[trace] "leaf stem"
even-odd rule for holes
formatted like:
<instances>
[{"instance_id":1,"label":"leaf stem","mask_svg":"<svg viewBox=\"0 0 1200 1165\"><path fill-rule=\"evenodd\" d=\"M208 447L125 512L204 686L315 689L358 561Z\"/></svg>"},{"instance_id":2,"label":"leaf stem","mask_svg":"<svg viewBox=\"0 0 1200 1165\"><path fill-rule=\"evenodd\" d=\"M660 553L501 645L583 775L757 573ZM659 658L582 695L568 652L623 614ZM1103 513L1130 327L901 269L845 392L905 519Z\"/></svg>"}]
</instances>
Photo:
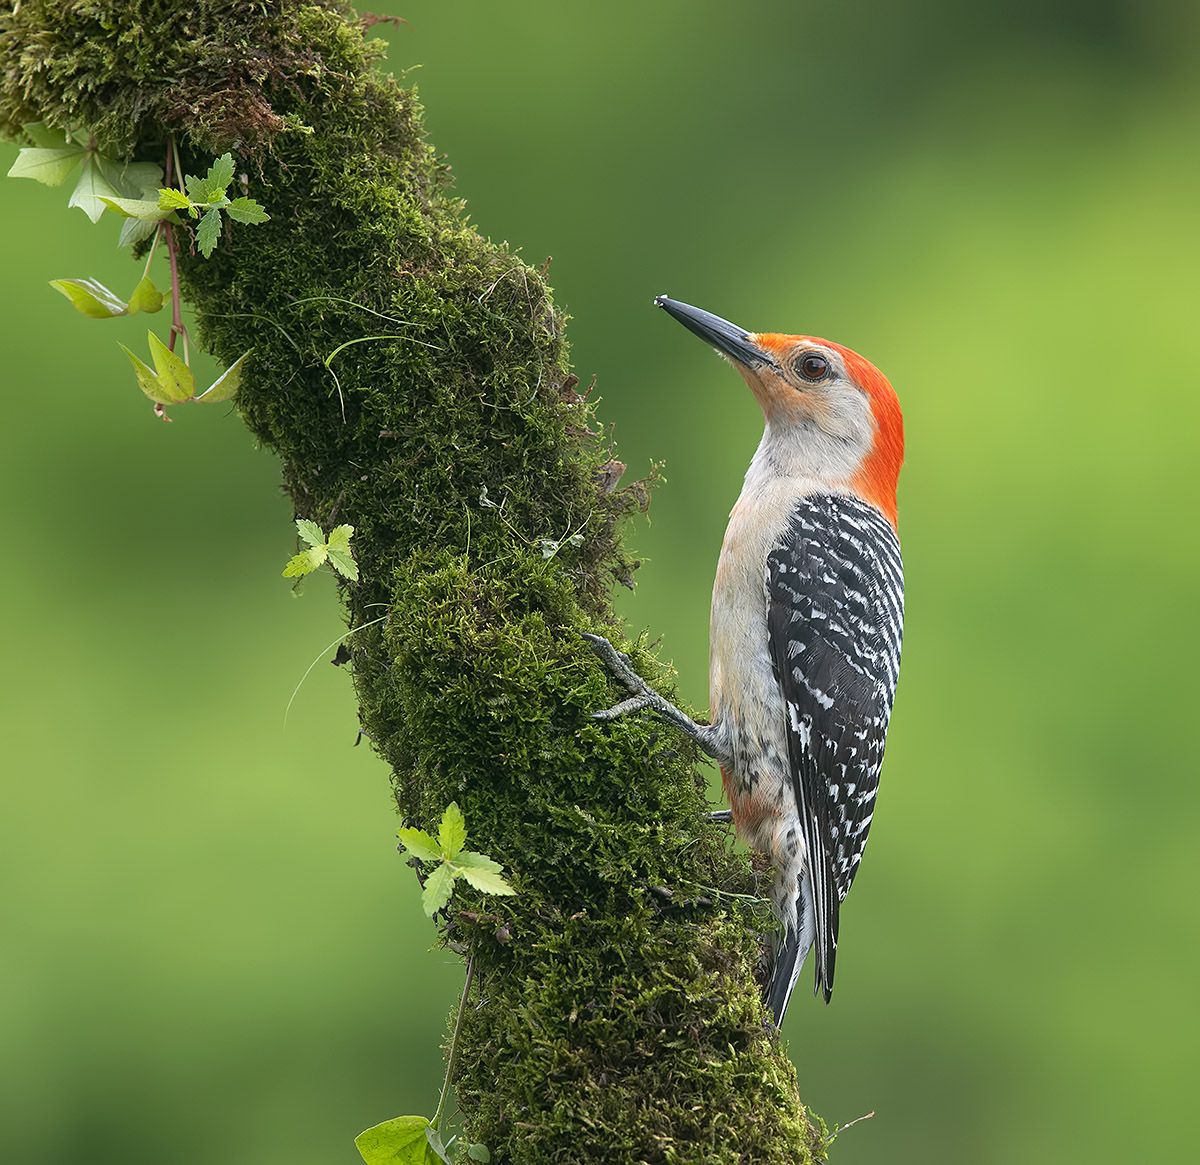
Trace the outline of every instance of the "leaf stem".
<instances>
[{"instance_id":1,"label":"leaf stem","mask_svg":"<svg viewBox=\"0 0 1200 1165\"><path fill-rule=\"evenodd\" d=\"M166 237L170 268L171 288L172 320L167 348L173 352L176 345L177 337L182 336L184 345L184 362L188 364L188 334L182 318L181 296L178 271L177 243L171 223L162 222L159 227ZM173 187L175 182L182 183L183 176L176 143L173 135L169 140L169 146L165 169L165 183L168 188Z\"/></svg>"},{"instance_id":2,"label":"leaf stem","mask_svg":"<svg viewBox=\"0 0 1200 1165\"><path fill-rule=\"evenodd\" d=\"M177 337L182 336L184 343L184 358L187 363L188 341L188 334L182 318L181 294L178 271L177 245L172 225L164 223L162 228L166 237L170 268L171 288L172 320L168 345L169 350L174 351Z\"/></svg>"},{"instance_id":3,"label":"leaf stem","mask_svg":"<svg viewBox=\"0 0 1200 1165\"><path fill-rule=\"evenodd\" d=\"M164 225L160 222L154 234L143 272L143 278L146 278L149 274L151 266Z\"/></svg>"},{"instance_id":4,"label":"leaf stem","mask_svg":"<svg viewBox=\"0 0 1200 1165\"><path fill-rule=\"evenodd\" d=\"M461 1026L473 977L475 956L473 952L468 958L465 979L448 1055L446 1072L437 1108L430 1122L431 1127L437 1130L447 1097L456 1060Z\"/></svg>"}]
</instances>

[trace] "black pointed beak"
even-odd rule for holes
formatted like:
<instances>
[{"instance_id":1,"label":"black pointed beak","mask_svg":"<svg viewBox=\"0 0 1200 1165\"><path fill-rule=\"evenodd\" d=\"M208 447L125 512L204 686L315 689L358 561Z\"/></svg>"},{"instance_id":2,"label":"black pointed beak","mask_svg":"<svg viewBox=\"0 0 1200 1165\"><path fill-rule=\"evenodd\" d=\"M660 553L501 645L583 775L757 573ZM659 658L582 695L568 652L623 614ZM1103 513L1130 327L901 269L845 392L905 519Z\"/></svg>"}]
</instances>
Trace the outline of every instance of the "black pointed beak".
<instances>
[{"instance_id":1,"label":"black pointed beak","mask_svg":"<svg viewBox=\"0 0 1200 1165\"><path fill-rule=\"evenodd\" d=\"M654 302L685 327L721 353L738 363L750 367L774 362L771 357L751 340L751 334L722 318L691 305L660 295Z\"/></svg>"}]
</instances>

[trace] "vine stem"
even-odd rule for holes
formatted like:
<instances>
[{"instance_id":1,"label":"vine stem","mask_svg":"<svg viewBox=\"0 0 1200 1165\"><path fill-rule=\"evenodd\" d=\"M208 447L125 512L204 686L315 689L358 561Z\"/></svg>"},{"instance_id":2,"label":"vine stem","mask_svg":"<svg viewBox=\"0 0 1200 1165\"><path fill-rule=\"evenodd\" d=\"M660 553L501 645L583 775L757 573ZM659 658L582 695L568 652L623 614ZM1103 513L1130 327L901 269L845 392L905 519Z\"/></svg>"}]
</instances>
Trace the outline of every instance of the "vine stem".
<instances>
[{"instance_id":1,"label":"vine stem","mask_svg":"<svg viewBox=\"0 0 1200 1165\"><path fill-rule=\"evenodd\" d=\"M465 979L448 1055L446 1072L437 1108L433 1117L430 1121L430 1126L437 1130L449 1090L457 1055L460 1031L474 972L474 953L468 959Z\"/></svg>"},{"instance_id":2,"label":"vine stem","mask_svg":"<svg viewBox=\"0 0 1200 1165\"><path fill-rule=\"evenodd\" d=\"M177 337L183 337L184 353L184 363L188 363L189 355L188 334L182 318L181 294L178 273L177 243L172 226L168 223L162 222L160 228L166 239L170 267L172 320L168 342L168 349L173 352L175 348ZM168 189L183 178L176 143L172 136L169 141L165 169L165 182Z\"/></svg>"}]
</instances>

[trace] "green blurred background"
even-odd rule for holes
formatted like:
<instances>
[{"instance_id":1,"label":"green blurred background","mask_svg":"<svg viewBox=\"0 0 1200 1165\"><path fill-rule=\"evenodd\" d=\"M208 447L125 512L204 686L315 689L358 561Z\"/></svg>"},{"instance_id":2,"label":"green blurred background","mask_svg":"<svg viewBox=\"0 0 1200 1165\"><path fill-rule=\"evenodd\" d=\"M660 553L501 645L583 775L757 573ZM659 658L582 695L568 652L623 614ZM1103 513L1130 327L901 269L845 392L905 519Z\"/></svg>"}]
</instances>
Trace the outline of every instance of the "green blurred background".
<instances>
[{"instance_id":1,"label":"green blurred background","mask_svg":"<svg viewBox=\"0 0 1200 1165\"><path fill-rule=\"evenodd\" d=\"M650 304L664 290L756 329L816 332L858 347L889 373L905 404L910 445L900 512L910 591L904 665L873 843L845 915L837 993L829 1009L802 997L785 1025L807 1100L832 1122L877 1112L838 1141L835 1160L851 1163L1173 1162L1193 1159L1200 953L1195 770L1198 379L1195 372L1200 8L1178 2L818 4L407 2L374 6L409 19L387 34L396 71L415 65L435 143L449 155L477 223L537 263L550 254L581 377L593 374L631 475L664 458L667 480L634 540L649 559L622 610L661 637L689 699L704 707L708 589L724 523L760 425L742 382ZM353 749L356 723L349 678L321 662L282 723L292 687L341 627L329 579L312 580L298 601L278 573L294 542L275 467L224 410L178 410L172 427L155 422L113 340L140 342L141 322L85 322L45 285L49 277L94 275L123 291L136 281L109 221L94 229L58 190L0 182L5 405L0 464L4 540L3 809L0 815L0 1159L28 1164L352 1163L357 1130L399 1112L432 1111L441 1077L439 1041L462 975L456 959L437 951L395 844L386 771L367 748Z\"/></svg>"}]
</instances>

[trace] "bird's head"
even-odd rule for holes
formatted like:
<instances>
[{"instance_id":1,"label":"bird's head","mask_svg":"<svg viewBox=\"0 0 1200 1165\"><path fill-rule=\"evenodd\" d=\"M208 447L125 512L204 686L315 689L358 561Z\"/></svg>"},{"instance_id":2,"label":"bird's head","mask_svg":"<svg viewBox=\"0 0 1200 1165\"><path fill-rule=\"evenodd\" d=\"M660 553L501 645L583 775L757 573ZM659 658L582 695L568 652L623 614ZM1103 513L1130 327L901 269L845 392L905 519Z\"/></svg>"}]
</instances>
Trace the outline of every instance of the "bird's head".
<instances>
[{"instance_id":1,"label":"bird's head","mask_svg":"<svg viewBox=\"0 0 1200 1165\"><path fill-rule=\"evenodd\" d=\"M812 336L749 332L715 315L661 295L654 302L729 360L740 373L761 405L767 426L760 452L770 470L784 476L813 479L837 489L849 490L878 507L895 525L896 517L896 488L904 450L902 414L896 394L883 374L863 357L841 345Z\"/></svg>"}]
</instances>

